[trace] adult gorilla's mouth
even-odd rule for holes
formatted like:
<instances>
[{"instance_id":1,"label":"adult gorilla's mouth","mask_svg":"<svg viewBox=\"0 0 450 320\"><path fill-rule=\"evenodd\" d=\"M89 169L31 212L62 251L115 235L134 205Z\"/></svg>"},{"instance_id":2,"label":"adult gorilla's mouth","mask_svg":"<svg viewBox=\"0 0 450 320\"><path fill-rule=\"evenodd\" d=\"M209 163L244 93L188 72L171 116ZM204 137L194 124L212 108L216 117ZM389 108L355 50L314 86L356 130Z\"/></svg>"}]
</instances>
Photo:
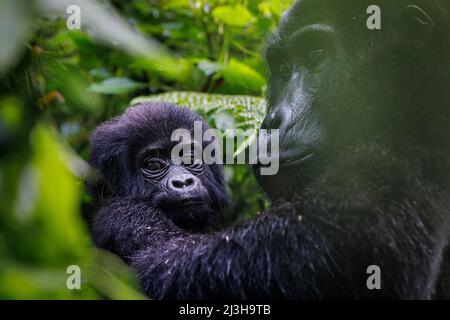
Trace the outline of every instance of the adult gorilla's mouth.
<instances>
[{"instance_id":1,"label":"adult gorilla's mouth","mask_svg":"<svg viewBox=\"0 0 450 320\"><path fill-rule=\"evenodd\" d=\"M311 152L309 153L304 153L300 155L294 156L292 156L280 157L280 166L284 168L296 167L297 166L307 162L314 158L315 153Z\"/></svg>"},{"instance_id":2,"label":"adult gorilla's mouth","mask_svg":"<svg viewBox=\"0 0 450 320\"><path fill-rule=\"evenodd\" d=\"M316 175L317 171L321 172L318 166L318 151L309 148L306 150L299 152L294 149L285 149L280 153L279 164L279 171L274 175L261 175L258 167L254 167L256 177L263 190L269 195L272 200L283 198L289 200L296 194L301 194L306 186L310 184Z\"/></svg>"}]
</instances>

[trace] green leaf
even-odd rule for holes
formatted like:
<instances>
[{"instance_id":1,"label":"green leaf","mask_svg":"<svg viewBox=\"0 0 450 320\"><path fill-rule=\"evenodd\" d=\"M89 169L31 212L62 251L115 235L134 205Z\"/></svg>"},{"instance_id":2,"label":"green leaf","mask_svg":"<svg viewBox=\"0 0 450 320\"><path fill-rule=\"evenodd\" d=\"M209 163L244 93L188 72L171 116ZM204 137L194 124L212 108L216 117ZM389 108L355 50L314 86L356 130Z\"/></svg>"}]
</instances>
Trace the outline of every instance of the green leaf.
<instances>
[{"instance_id":1,"label":"green leaf","mask_svg":"<svg viewBox=\"0 0 450 320\"><path fill-rule=\"evenodd\" d=\"M265 0L258 4L258 8L262 14L268 17L276 17L278 18L282 13L284 11L292 4L291 1L281 0Z\"/></svg>"},{"instance_id":2,"label":"green leaf","mask_svg":"<svg viewBox=\"0 0 450 320\"><path fill-rule=\"evenodd\" d=\"M111 94L115 95L128 93L144 87L143 83L136 82L130 79L126 78L113 77L115 78L110 78L99 83L95 83L91 85L88 89L88 91L96 93L107 94Z\"/></svg>"},{"instance_id":3,"label":"green leaf","mask_svg":"<svg viewBox=\"0 0 450 320\"><path fill-rule=\"evenodd\" d=\"M188 60L181 58L166 57L157 59L151 58L141 58L135 59L135 62L130 66L137 70L143 69L150 71L163 77L167 79L174 80L182 82L187 80L194 69L191 64Z\"/></svg>"},{"instance_id":4,"label":"green leaf","mask_svg":"<svg viewBox=\"0 0 450 320\"><path fill-rule=\"evenodd\" d=\"M90 241L85 225L79 213L79 207L81 196L81 187L74 176L67 167L67 153L50 129L39 125L34 131L31 138L33 156L30 166L30 173L23 182L21 190L26 193L18 197L23 201L29 201L35 199L34 208L31 213L31 221L36 221L34 233L29 235L29 240L32 240L36 248L33 255L47 262L60 263L66 263L70 261L78 262L82 259L89 257L88 248ZM24 207L33 208L33 203ZM27 213L22 211L22 215Z\"/></svg>"},{"instance_id":5,"label":"green leaf","mask_svg":"<svg viewBox=\"0 0 450 320\"><path fill-rule=\"evenodd\" d=\"M251 23L254 18L250 11L244 6L240 4L237 4L233 6L230 5L220 6L216 8L211 12L216 21L221 22L227 25L235 27L244 27Z\"/></svg>"},{"instance_id":6,"label":"green leaf","mask_svg":"<svg viewBox=\"0 0 450 320\"><path fill-rule=\"evenodd\" d=\"M14 131L20 128L20 126L24 117L24 112L20 103L15 97L9 97L0 101L0 126L3 124L8 131Z\"/></svg>"},{"instance_id":7,"label":"green leaf","mask_svg":"<svg viewBox=\"0 0 450 320\"><path fill-rule=\"evenodd\" d=\"M223 67L221 72L225 80L225 85L230 88L231 91L236 92L257 93L261 93L263 89L266 84L266 80L256 71L249 66L234 59L230 59L229 64Z\"/></svg>"}]
</instances>

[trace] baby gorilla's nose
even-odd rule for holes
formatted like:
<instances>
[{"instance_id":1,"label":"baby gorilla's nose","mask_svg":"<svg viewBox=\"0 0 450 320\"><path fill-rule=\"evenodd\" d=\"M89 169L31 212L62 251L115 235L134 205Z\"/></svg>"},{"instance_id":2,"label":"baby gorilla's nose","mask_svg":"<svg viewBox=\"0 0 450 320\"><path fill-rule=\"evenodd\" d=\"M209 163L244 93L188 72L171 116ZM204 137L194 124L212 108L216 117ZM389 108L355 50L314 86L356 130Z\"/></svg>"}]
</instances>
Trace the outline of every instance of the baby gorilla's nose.
<instances>
[{"instance_id":1,"label":"baby gorilla's nose","mask_svg":"<svg viewBox=\"0 0 450 320\"><path fill-rule=\"evenodd\" d=\"M170 189L177 192L184 192L189 191L196 188L198 184L198 179L194 176L190 174L179 174L181 175L176 175L168 179L168 185L169 189Z\"/></svg>"}]
</instances>

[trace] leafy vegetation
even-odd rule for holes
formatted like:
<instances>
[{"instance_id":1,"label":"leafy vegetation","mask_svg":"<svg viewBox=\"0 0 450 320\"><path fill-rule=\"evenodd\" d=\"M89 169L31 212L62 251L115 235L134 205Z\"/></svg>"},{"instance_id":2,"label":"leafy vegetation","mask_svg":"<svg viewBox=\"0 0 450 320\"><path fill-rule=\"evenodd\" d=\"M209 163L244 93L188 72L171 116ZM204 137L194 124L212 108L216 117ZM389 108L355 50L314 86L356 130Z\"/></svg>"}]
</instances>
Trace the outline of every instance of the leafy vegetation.
<instances>
[{"instance_id":1,"label":"leafy vegetation","mask_svg":"<svg viewBox=\"0 0 450 320\"><path fill-rule=\"evenodd\" d=\"M291 2L283 0L177 0L167 1L143 0L121 1L55 0L0 0L0 299L23 298L109 298L126 299L143 298L136 289L134 277L116 257L93 248L84 217L89 217L89 197L84 191L83 184L93 176L86 160L89 154L89 134L99 123L120 113L129 105L143 100L175 102L192 108L204 115L212 126L223 130L231 127L257 129L264 115L265 67L261 54L264 37L275 27L282 12ZM243 220L263 209L267 202L257 185L248 166L239 165L226 167L227 182L235 204L234 212ZM82 290L67 290L66 285L68 265L79 265L82 271ZM68 6L76 4L81 8L81 30L68 30L66 23ZM245 144L237 147L236 154L243 151Z\"/></svg>"}]
</instances>

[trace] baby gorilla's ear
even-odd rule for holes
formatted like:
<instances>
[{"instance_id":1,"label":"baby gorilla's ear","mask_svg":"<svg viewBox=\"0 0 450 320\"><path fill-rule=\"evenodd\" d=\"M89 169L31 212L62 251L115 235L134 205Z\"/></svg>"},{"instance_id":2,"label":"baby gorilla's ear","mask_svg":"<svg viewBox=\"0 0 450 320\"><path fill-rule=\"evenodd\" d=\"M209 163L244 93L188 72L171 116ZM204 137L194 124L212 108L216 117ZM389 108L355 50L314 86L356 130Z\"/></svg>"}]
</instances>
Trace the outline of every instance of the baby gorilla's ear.
<instances>
[{"instance_id":1,"label":"baby gorilla's ear","mask_svg":"<svg viewBox=\"0 0 450 320\"><path fill-rule=\"evenodd\" d=\"M128 155L126 140L120 129L116 119L114 119L99 126L91 136L91 141L92 149L89 163L95 168L99 170L112 194L116 194L120 192L127 175L129 171L125 169L127 153Z\"/></svg>"}]
</instances>

